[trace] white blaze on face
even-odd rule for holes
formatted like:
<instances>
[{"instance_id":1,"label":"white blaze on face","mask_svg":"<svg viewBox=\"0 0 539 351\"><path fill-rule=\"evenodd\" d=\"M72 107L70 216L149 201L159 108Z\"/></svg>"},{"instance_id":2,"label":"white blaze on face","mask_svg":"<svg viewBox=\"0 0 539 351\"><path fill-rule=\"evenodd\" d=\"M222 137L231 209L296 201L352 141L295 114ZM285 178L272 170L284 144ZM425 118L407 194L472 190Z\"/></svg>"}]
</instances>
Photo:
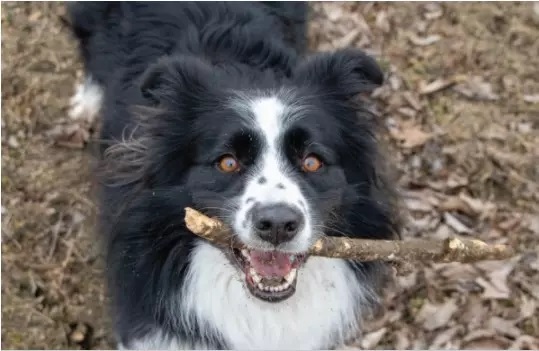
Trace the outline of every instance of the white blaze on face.
<instances>
[{"instance_id":1,"label":"white blaze on face","mask_svg":"<svg viewBox=\"0 0 539 351\"><path fill-rule=\"evenodd\" d=\"M259 239L254 232L249 212L255 204L262 206L277 204L282 204L299 209L304 217L305 225L293 240L280 246L283 251L300 252L307 250L311 242L313 230L311 226L312 220L309 211L308 204L298 185L288 174L293 165L286 159L280 144L284 133L290 120L286 105L276 97L263 97L241 101L241 108L244 112L248 112L250 120L263 138L263 146L247 183L244 193L240 196L238 210L234 219L234 229L240 239L250 246L262 249L273 249L269 244Z\"/></svg>"}]
</instances>

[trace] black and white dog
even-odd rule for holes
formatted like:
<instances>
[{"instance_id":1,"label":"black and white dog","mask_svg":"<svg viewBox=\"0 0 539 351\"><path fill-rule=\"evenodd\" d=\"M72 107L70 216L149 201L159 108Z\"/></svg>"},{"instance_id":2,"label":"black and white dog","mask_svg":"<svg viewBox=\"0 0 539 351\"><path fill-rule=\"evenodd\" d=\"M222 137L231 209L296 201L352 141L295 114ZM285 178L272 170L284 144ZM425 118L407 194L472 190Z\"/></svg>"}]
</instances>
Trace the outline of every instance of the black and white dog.
<instances>
[{"instance_id":1,"label":"black and white dog","mask_svg":"<svg viewBox=\"0 0 539 351\"><path fill-rule=\"evenodd\" d=\"M391 194L380 175L377 143L372 125L373 118L356 95L369 92L382 83L383 75L375 60L359 50L347 49L329 53L305 54L306 4L291 2L227 2L69 3L70 26L78 41L85 67L86 81L75 94L71 114L102 114L102 185L100 199L101 230L106 240L108 282L112 298L115 330L120 349L319 349L337 347L360 331L361 318L377 298L376 288L384 271L382 264L305 256L306 251L318 237L350 235L380 239L390 238L398 231ZM226 222L248 250L222 250L196 237L184 227L184 208L190 206Z\"/></svg>"}]
</instances>

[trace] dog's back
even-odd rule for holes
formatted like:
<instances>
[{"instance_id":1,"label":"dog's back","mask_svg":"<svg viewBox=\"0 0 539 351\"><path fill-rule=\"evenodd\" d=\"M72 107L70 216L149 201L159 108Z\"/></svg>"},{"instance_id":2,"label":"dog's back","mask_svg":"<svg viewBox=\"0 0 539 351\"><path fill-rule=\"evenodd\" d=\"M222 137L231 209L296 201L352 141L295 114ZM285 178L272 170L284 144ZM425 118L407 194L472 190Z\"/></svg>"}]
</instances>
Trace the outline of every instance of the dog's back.
<instances>
[{"instance_id":1,"label":"dog's back","mask_svg":"<svg viewBox=\"0 0 539 351\"><path fill-rule=\"evenodd\" d=\"M254 42L278 40L282 39L300 52L304 52L306 43L305 30L307 7L305 3L299 2L218 3L210 2L168 2L164 3L152 2L77 2L68 4L68 11L72 30L79 43L86 72L91 74L98 83L104 85L111 80L111 76L117 69L124 68L130 57L137 57L137 62L128 62L131 68L133 63L144 67L164 55L170 55L176 52L199 54L213 46L222 50L225 44L231 44L230 53L237 46L247 47L247 43L233 43L234 35L243 40L249 38ZM236 51L236 56L244 56L244 52Z\"/></svg>"}]
</instances>

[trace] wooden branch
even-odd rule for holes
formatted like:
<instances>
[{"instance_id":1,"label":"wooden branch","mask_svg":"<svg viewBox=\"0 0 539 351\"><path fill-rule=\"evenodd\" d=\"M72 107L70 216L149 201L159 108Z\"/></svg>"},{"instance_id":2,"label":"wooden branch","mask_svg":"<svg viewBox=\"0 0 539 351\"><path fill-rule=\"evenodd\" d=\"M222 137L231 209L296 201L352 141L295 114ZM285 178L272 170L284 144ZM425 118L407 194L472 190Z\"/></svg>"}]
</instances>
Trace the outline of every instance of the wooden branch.
<instances>
[{"instance_id":1,"label":"wooden branch","mask_svg":"<svg viewBox=\"0 0 539 351\"><path fill-rule=\"evenodd\" d=\"M462 262L466 263L484 260L498 260L510 258L513 254L513 249L504 245L489 245L477 239L450 238L440 241L414 239L405 241L389 240L355 239L325 236L316 241L307 254L334 258L353 259L361 261L369 261L380 260L392 262L403 262L421 261L438 262ZM217 219L210 218L191 208L186 208L185 222L188 229L197 235L217 245L233 247L240 249L245 246L236 237L227 226Z\"/></svg>"}]
</instances>

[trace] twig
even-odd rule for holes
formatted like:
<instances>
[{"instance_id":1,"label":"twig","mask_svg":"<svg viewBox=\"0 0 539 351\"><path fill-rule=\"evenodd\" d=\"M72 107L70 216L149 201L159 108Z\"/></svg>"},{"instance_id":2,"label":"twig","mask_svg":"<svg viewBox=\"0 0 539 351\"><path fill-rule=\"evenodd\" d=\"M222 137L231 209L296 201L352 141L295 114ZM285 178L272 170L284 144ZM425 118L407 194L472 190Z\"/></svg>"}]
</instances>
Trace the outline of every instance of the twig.
<instances>
[{"instance_id":1,"label":"twig","mask_svg":"<svg viewBox=\"0 0 539 351\"><path fill-rule=\"evenodd\" d=\"M52 238L52 242L50 246L46 262L50 262L53 256L55 251L56 251L58 239L63 217L63 213L60 213L58 220L54 227L52 232L53 236Z\"/></svg>"},{"instance_id":2,"label":"twig","mask_svg":"<svg viewBox=\"0 0 539 351\"><path fill-rule=\"evenodd\" d=\"M341 237L333 237L325 236L316 241L309 251L310 255L366 261L382 260L392 262L402 261L406 262L417 261L442 262L462 262L466 263L484 260L496 260L507 259L513 255L513 249L504 245L489 245L479 240L473 239L450 238L440 241L414 239L405 241L361 239L352 239ZM239 248L245 247L224 223L214 218L210 218L191 208L186 208L185 222L188 229L197 235L217 245Z\"/></svg>"}]
</instances>

